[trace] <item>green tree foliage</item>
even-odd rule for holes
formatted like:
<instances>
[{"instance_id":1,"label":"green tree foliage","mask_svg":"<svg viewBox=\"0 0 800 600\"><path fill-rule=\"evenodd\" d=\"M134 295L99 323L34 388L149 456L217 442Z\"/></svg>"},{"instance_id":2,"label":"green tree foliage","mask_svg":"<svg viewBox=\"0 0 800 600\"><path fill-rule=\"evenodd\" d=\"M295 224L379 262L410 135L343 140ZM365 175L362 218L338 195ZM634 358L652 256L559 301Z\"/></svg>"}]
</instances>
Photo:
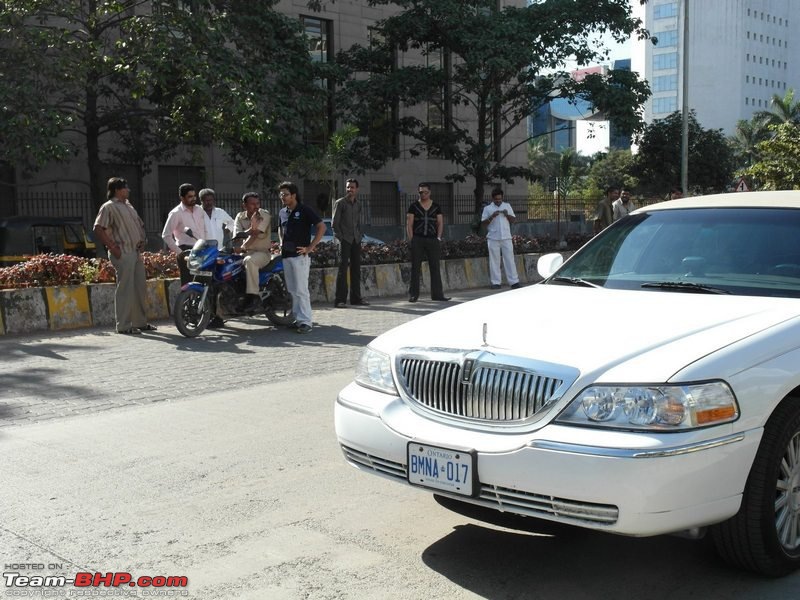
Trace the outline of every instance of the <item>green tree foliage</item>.
<instances>
[{"instance_id":1,"label":"green tree foliage","mask_svg":"<svg viewBox=\"0 0 800 600\"><path fill-rule=\"evenodd\" d=\"M774 136L759 143L757 147L759 159L742 173L751 177L756 181L762 183L764 189L783 190L800 188L800 125L791 122L770 126L774 132Z\"/></svg>"},{"instance_id":2,"label":"green tree foliage","mask_svg":"<svg viewBox=\"0 0 800 600\"><path fill-rule=\"evenodd\" d=\"M633 132L641 125L638 109L649 94L649 87L632 72L611 70L606 77L593 73L578 83L564 69L570 58L587 65L604 59L606 51L592 39L592 34L609 33L618 40L645 34L639 21L631 16L629 0L541 0L522 7L498 7L496 0L370 0L371 5L395 5L401 12L376 23L369 47L356 46L340 54L339 61L348 75L337 101L346 121L356 124L364 134L361 143L370 157L380 164L397 155L397 145L384 143L392 138L380 127L412 139L411 155L426 152L453 162L452 182L474 177L476 210L481 206L484 185L490 181L507 181L532 174L528 167L507 165L508 155L527 139L511 144L507 138L534 111L554 97L588 100L596 110L603 112L623 131ZM387 119L390 107L399 108Z\"/></svg>"},{"instance_id":3,"label":"green tree foliage","mask_svg":"<svg viewBox=\"0 0 800 600\"><path fill-rule=\"evenodd\" d=\"M587 195L596 199L600 198L608 187L614 186L631 190L638 186L638 179L633 175L634 165L634 158L630 150L612 150L607 153L597 157L590 168L587 180Z\"/></svg>"},{"instance_id":4,"label":"green tree foliage","mask_svg":"<svg viewBox=\"0 0 800 600\"><path fill-rule=\"evenodd\" d=\"M736 164L742 167L748 167L758 158L758 144L768 138L771 134L768 128L769 119L756 114L749 120L741 120L737 121L736 131L730 140L733 151Z\"/></svg>"},{"instance_id":5,"label":"green tree foliage","mask_svg":"<svg viewBox=\"0 0 800 600\"><path fill-rule=\"evenodd\" d=\"M326 146L322 148L315 146L289 166L289 172L296 173L301 177L311 179L324 184L328 190L328 206L331 207L337 193L337 179L339 174L348 173L352 164L351 146L358 135L358 129L352 125L347 125L340 128L331 135Z\"/></svg>"},{"instance_id":6,"label":"green tree foliage","mask_svg":"<svg viewBox=\"0 0 800 600\"><path fill-rule=\"evenodd\" d=\"M190 2L125 0L11 0L0 4L0 70L5 80L0 89L0 131L4 131L0 159L33 171L50 161L78 154L87 160L90 188L97 203L103 199L102 165L107 162L134 164L146 170L152 161L172 154L178 145L221 144L241 169L255 169L264 180L276 176L304 147L304 135L318 119L327 94L314 80L326 74L311 62L299 23L273 10L277 0L194 0Z\"/></svg>"},{"instance_id":7,"label":"green tree foliage","mask_svg":"<svg viewBox=\"0 0 800 600\"><path fill-rule=\"evenodd\" d=\"M633 173L639 180L640 188L651 193L663 194L681 183L681 135L682 121L680 112L675 112L667 117L656 121L646 127L640 139L638 152L635 158ZM734 169L733 151L720 130L706 130L698 122L695 115L692 111L689 117L689 136L688 177L690 187L706 191L721 191L726 189L732 180Z\"/></svg>"}]
</instances>

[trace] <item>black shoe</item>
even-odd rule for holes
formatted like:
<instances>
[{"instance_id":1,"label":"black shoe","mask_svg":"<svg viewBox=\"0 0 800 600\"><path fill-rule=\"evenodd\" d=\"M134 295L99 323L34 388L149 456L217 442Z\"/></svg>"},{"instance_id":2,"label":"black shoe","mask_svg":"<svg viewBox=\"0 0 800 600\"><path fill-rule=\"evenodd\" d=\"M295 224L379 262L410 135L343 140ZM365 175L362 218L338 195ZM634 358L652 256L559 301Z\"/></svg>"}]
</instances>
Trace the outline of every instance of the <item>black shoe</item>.
<instances>
[{"instance_id":1,"label":"black shoe","mask_svg":"<svg viewBox=\"0 0 800 600\"><path fill-rule=\"evenodd\" d=\"M347 306L346 302L338 301L334 304L335 308L346 308Z\"/></svg>"},{"instance_id":2,"label":"black shoe","mask_svg":"<svg viewBox=\"0 0 800 600\"><path fill-rule=\"evenodd\" d=\"M511 289L518 289L522 287L522 285L520 282L514 283L516 284L511 285Z\"/></svg>"},{"instance_id":3,"label":"black shoe","mask_svg":"<svg viewBox=\"0 0 800 600\"><path fill-rule=\"evenodd\" d=\"M490 284L490 289L495 290L499 289L502 287L498 284L492 284L491 286Z\"/></svg>"},{"instance_id":4,"label":"black shoe","mask_svg":"<svg viewBox=\"0 0 800 600\"><path fill-rule=\"evenodd\" d=\"M417 296L410 296L409 298L409 302L412 303L413 303L417 302L418 298Z\"/></svg>"},{"instance_id":5,"label":"black shoe","mask_svg":"<svg viewBox=\"0 0 800 600\"><path fill-rule=\"evenodd\" d=\"M208 329L215 329L220 328L224 326L224 322L222 318L218 316L214 316L209 322L207 326Z\"/></svg>"},{"instance_id":6,"label":"black shoe","mask_svg":"<svg viewBox=\"0 0 800 600\"><path fill-rule=\"evenodd\" d=\"M370 304L369 302L363 299L353 302L351 302L352 305L357 306L369 306Z\"/></svg>"},{"instance_id":7,"label":"black shoe","mask_svg":"<svg viewBox=\"0 0 800 600\"><path fill-rule=\"evenodd\" d=\"M296 330L299 328L299 324L295 321L287 326L288 329L292 330Z\"/></svg>"},{"instance_id":8,"label":"black shoe","mask_svg":"<svg viewBox=\"0 0 800 600\"><path fill-rule=\"evenodd\" d=\"M260 296L256 294L247 294L243 300L239 307L239 312L256 312L262 310L262 305Z\"/></svg>"},{"instance_id":9,"label":"black shoe","mask_svg":"<svg viewBox=\"0 0 800 600\"><path fill-rule=\"evenodd\" d=\"M447 302L451 300L451 298L449 297L439 297L437 298L432 298L433 301Z\"/></svg>"}]
</instances>

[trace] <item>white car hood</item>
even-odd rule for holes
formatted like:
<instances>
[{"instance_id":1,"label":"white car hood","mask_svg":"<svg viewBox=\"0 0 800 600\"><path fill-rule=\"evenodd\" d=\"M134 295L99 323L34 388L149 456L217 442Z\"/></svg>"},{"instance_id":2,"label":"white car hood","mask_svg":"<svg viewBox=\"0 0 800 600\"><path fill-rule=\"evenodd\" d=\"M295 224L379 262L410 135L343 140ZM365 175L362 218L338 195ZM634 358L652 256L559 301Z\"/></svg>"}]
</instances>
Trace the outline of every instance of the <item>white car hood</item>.
<instances>
[{"instance_id":1,"label":"white car hood","mask_svg":"<svg viewBox=\"0 0 800 600\"><path fill-rule=\"evenodd\" d=\"M428 315L387 332L372 343L373 347L393 354L401 347L432 347L475 350L483 348L493 352L515 355L572 367L599 382L665 382L683 368L708 354L800 314L800 301L792 299L652 291L629 291L554 285L536 285L524 289L491 296ZM485 323L486 339L482 338Z\"/></svg>"}]
</instances>

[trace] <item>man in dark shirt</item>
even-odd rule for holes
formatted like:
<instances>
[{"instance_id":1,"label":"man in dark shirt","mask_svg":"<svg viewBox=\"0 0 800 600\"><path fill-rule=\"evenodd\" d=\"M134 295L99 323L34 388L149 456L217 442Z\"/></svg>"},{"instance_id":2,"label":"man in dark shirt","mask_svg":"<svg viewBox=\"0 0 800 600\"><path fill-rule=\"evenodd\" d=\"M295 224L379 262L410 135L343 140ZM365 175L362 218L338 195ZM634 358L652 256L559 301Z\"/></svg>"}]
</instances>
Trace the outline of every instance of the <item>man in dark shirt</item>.
<instances>
[{"instance_id":1,"label":"man in dark shirt","mask_svg":"<svg viewBox=\"0 0 800 600\"><path fill-rule=\"evenodd\" d=\"M292 307L295 318L296 332L307 333L312 330L312 312L308 284L310 269L310 254L315 249L326 230L325 224L313 209L301 203L297 186L293 182L285 181L279 185L279 197L284 205L279 214L279 237L287 286L292 298ZM315 238L311 241L311 228L316 226Z\"/></svg>"},{"instance_id":2,"label":"man in dark shirt","mask_svg":"<svg viewBox=\"0 0 800 600\"><path fill-rule=\"evenodd\" d=\"M357 179L346 179L346 195L335 202L333 210L332 223L332 228L341 248L340 262L337 275L335 298L335 308L345 308L348 292L347 276L349 268L350 280L350 305L370 305L367 301L362 298L360 286L361 246L362 233L360 220L361 206L357 199L359 185Z\"/></svg>"},{"instance_id":3,"label":"man in dark shirt","mask_svg":"<svg viewBox=\"0 0 800 600\"><path fill-rule=\"evenodd\" d=\"M451 299L444 296L440 270L440 262L441 252L440 245L444 228L441 208L431 199L429 183L420 183L418 187L419 200L411 204L407 212L406 231L410 245L412 265L409 292L409 303L418 301L421 273L421 265L424 257L429 262L431 299L437 301L447 301Z\"/></svg>"}]
</instances>

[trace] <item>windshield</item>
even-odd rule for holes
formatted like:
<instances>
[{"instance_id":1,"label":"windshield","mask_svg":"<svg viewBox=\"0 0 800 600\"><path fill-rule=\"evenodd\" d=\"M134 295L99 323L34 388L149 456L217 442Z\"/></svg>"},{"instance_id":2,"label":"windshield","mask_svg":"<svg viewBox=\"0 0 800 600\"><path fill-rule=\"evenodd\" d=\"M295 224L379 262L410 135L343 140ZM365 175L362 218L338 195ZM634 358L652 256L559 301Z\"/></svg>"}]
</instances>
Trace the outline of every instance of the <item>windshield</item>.
<instances>
[{"instance_id":1,"label":"windshield","mask_svg":"<svg viewBox=\"0 0 800 600\"><path fill-rule=\"evenodd\" d=\"M745 295L800 297L800 210L773 208L699 208L656 211L627 217L597 236L551 277L545 283L557 285L594 285L607 288L694 293L725 293Z\"/></svg>"}]
</instances>

